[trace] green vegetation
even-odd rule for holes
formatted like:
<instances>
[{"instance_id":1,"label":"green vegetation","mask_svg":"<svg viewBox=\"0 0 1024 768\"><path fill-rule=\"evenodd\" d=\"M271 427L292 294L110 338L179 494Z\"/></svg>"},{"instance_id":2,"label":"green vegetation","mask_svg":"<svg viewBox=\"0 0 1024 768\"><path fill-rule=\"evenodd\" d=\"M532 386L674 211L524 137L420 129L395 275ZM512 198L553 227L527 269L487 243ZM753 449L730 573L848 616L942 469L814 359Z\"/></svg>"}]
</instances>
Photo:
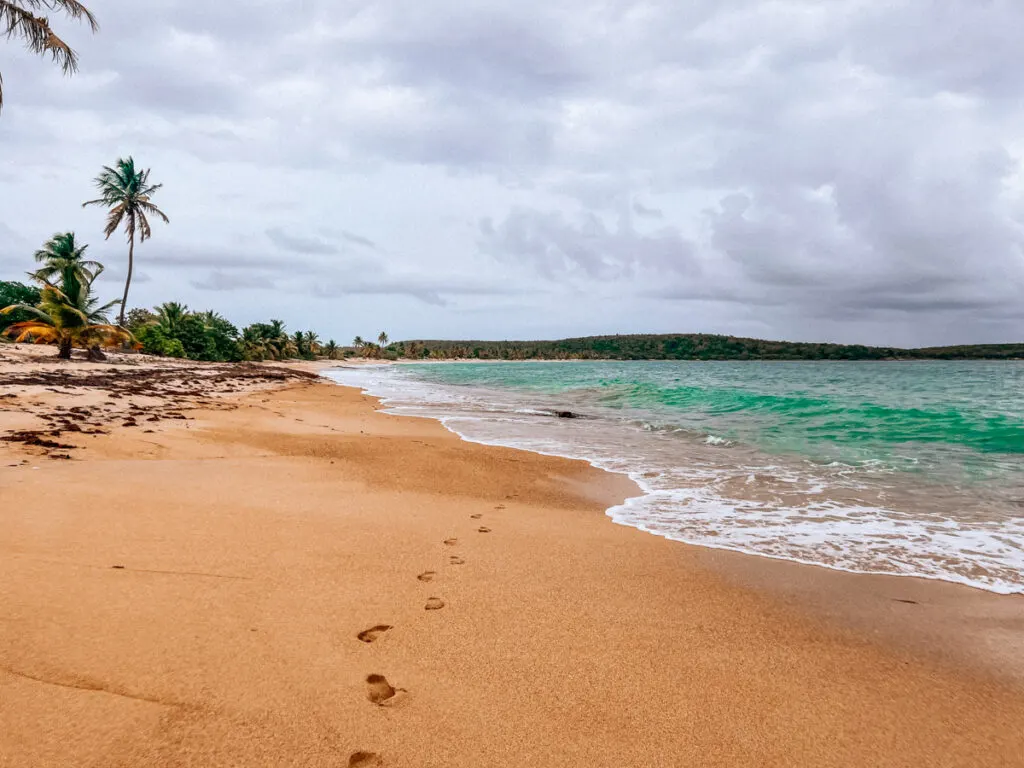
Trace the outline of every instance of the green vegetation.
<instances>
[{"instance_id":1,"label":"green vegetation","mask_svg":"<svg viewBox=\"0 0 1024 768\"><path fill-rule=\"evenodd\" d=\"M159 216L167 224L170 220L151 200L153 194L162 188L162 184L149 184L150 169L136 169L133 158L119 158L115 168L105 166L94 182L100 191L100 198L84 202L82 206L99 205L109 208L105 232L106 240L123 224L129 245L128 267L123 298L120 303L119 324L125 326L125 312L133 272L135 237L138 230L140 243L152 236L147 214Z\"/></svg>"},{"instance_id":2,"label":"green vegetation","mask_svg":"<svg viewBox=\"0 0 1024 768\"><path fill-rule=\"evenodd\" d=\"M667 334L663 335L622 335L575 338L552 341L465 341L421 340L400 342L390 346L399 356L416 359L466 359L499 360L554 359L667 360L853 360L920 359L1024 359L1024 344L978 345L917 349L814 343L771 341L711 334Z\"/></svg>"},{"instance_id":3,"label":"green vegetation","mask_svg":"<svg viewBox=\"0 0 1024 768\"><path fill-rule=\"evenodd\" d=\"M387 333L382 331L379 335L376 343L364 340L361 336L356 336L352 342L352 346L356 354L364 358L396 360L401 356L401 345L389 344L389 339Z\"/></svg>"},{"instance_id":4,"label":"green vegetation","mask_svg":"<svg viewBox=\"0 0 1024 768\"><path fill-rule=\"evenodd\" d=\"M0 281L0 308L16 305L27 305L31 307L37 307L41 300L40 289L34 286L28 286L18 282L12 282ZM15 310L5 315L0 315L0 332L9 325L29 319L32 314L23 310Z\"/></svg>"},{"instance_id":5,"label":"green vegetation","mask_svg":"<svg viewBox=\"0 0 1024 768\"><path fill-rule=\"evenodd\" d=\"M136 308L125 314L125 322L111 325L106 313L123 302L114 300L100 307L92 286L103 270L103 264L84 258L88 247L78 241L73 232L54 234L34 256L40 266L28 275L39 288L16 282L0 282L0 336L19 342L56 344L60 358L69 359L74 347L88 349L90 359L100 359L100 346L126 346L153 355L206 361L279 360L292 358L313 359L325 355L334 360L346 353L332 340L323 345L315 331L297 331L290 335L281 320L253 324L241 330L215 311L193 312L186 305L176 302L167 302L152 310Z\"/></svg>"},{"instance_id":6,"label":"green vegetation","mask_svg":"<svg viewBox=\"0 0 1024 768\"><path fill-rule=\"evenodd\" d=\"M88 349L92 358L101 357L99 347L123 344L131 341L131 333L110 324L106 313L119 302L114 301L101 306L92 289L93 283L104 269L100 263L83 259L86 246L77 245L73 232L53 236L34 257L43 265L30 275L40 287L38 303L21 302L8 305L0 310L0 315L19 314L24 318L5 326L4 333L15 340L57 344L59 358L70 359L74 347Z\"/></svg>"},{"instance_id":7,"label":"green vegetation","mask_svg":"<svg viewBox=\"0 0 1024 768\"><path fill-rule=\"evenodd\" d=\"M15 37L20 38L29 50L40 55L49 55L60 66L66 75L77 71L77 56L71 47L53 32L47 17L36 14L40 11L59 11L74 19L84 19L94 33L99 29L96 20L86 7L76 0L1 0L0 5L0 34L8 39ZM2 77L0 79L0 110L3 105Z\"/></svg>"}]
</instances>

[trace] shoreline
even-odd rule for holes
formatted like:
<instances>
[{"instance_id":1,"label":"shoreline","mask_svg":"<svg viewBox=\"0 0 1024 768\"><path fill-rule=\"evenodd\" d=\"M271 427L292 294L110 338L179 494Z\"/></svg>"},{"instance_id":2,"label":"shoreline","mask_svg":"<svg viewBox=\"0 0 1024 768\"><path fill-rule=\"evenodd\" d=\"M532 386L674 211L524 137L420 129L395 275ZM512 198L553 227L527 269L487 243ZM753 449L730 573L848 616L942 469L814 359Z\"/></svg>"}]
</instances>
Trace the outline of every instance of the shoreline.
<instances>
[{"instance_id":1,"label":"shoreline","mask_svg":"<svg viewBox=\"0 0 1024 768\"><path fill-rule=\"evenodd\" d=\"M557 447L534 447L529 440L474 434L471 426L462 427L459 400L439 400L443 404L433 408L433 399L406 395L403 387L393 390L389 379L336 379L329 374L340 369L358 370L364 366L340 366L328 365L319 370L323 378L345 386L354 386L364 393L380 400L382 410L392 415L436 420L454 435L473 444L519 449L539 455L584 461L594 468L625 477L637 486L637 492L623 502L608 509L607 514L615 523L636 528L648 534L663 537L677 543L859 575L909 578L960 586L1000 596L1024 596L1024 586L1001 577L983 578L986 569L967 562L960 563L960 568L939 569L934 573L895 558L897 566L888 571L859 568L857 562L830 563L812 556L801 557L799 552L778 554L760 549L752 543L697 535L686 537L658 530L642 515L632 515L632 506L644 508L645 503L658 497L665 488L648 482L650 461L639 466L635 460L625 468L613 455L583 448L571 439L561 440L548 434L548 443ZM558 408L577 407L572 404L534 403L521 391L511 389L495 396L485 396L485 411L495 407L501 412L516 397L515 412L524 407L540 409L529 413L555 416ZM595 418L584 409L573 416ZM452 392L453 388L441 381L439 389ZM922 555L920 549L911 554Z\"/></svg>"},{"instance_id":2,"label":"shoreline","mask_svg":"<svg viewBox=\"0 0 1024 768\"><path fill-rule=\"evenodd\" d=\"M174 395L188 419L109 428L109 434L60 437L79 445L72 461L6 461L42 450L0 442L0 482L6 502L0 514L0 765L526 765L1024 765L1024 686L964 652L985 645L956 627L972 624L1009 652L1024 631L1021 613L1000 617L970 588L849 574L681 544L617 524L602 514L608 502L630 493L622 478L576 461L466 442L432 420L380 415L372 398L335 383L299 381L227 392L214 410ZM0 428L86 395L43 391L13 397L0 400ZM374 704L370 673L382 675L397 692ZM935 629L908 642L906 628L925 624ZM386 625L370 643L355 636Z\"/></svg>"},{"instance_id":3,"label":"shoreline","mask_svg":"<svg viewBox=\"0 0 1024 768\"><path fill-rule=\"evenodd\" d=\"M728 547L672 539L615 518L612 510L649 493L631 474L602 467L595 460L474 439L463 435L436 416L390 413L386 401L357 386L342 384L327 378L333 385L351 389L374 401L379 412L395 419L423 419L437 423L456 438L470 444L490 448L521 451L538 456L582 463L595 470L622 480L621 489L631 486L636 492L609 496L604 514L608 522L696 551L695 559L737 585L809 611L843 627L882 638L888 644L956 666L965 666L995 680L1008 680L1024 688L1024 592L1007 593L946 579L908 574L859 571ZM925 621L889 612L885 601L918 607L932 613ZM941 613L953 607L970 615L970 620L959 621ZM838 605L831 599L838 593L857 598ZM1000 647L992 647L991 634L1000 633ZM985 626L978 627L974 619L985 617Z\"/></svg>"}]
</instances>

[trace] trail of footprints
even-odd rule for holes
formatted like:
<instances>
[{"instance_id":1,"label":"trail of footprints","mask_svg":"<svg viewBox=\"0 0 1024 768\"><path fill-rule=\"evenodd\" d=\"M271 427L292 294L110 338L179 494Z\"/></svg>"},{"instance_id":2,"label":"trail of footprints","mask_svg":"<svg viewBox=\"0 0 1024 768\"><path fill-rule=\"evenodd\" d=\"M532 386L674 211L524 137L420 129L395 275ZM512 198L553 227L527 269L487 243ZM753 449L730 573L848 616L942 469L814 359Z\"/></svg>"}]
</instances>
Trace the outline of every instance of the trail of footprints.
<instances>
[{"instance_id":1,"label":"trail of footprints","mask_svg":"<svg viewBox=\"0 0 1024 768\"><path fill-rule=\"evenodd\" d=\"M373 704L381 707L390 706L400 693L407 693L407 689L394 687L383 675L374 673L367 676L365 680L367 699ZM385 765L379 753L365 751L356 751L350 755L347 768L379 768ZM357 633L357 639L363 643L370 644L381 638L394 627L388 624L379 624ZM427 611L435 611L443 609L446 604L442 597L430 596L423 607ZM437 575L437 571L427 570L415 576L420 582L431 583ZM463 565L466 561L462 556L450 555L447 562L452 566ZM445 546L453 547L458 545L458 538L452 537L442 541ZM482 525L476 529L480 533L488 533L492 531L489 527ZM469 516L474 520L482 519L483 513L475 513ZM496 505L495 510L505 510L505 505Z\"/></svg>"}]
</instances>

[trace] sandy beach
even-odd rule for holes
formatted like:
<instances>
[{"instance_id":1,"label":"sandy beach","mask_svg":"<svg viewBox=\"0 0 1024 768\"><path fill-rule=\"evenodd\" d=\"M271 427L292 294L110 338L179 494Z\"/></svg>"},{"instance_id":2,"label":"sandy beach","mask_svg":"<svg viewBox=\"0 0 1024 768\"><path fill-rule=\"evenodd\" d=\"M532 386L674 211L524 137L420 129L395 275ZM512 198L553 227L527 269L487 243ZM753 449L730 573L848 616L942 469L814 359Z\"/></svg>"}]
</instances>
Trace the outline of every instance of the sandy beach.
<instances>
[{"instance_id":1,"label":"sandy beach","mask_svg":"<svg viewBox=\"0 0 1024 768\"><path fill-rule=\"evenodd\" d=\"M913 579L859 576L688 547L611 523L604 509L636 491L631 482L578 462L465 443L433 421L377 414L373 398L276 366L173 363L57 364L50 350L0 351L0 766L1007 766L1024 765L1024 599Z\"/></svg>"}]
</instances>

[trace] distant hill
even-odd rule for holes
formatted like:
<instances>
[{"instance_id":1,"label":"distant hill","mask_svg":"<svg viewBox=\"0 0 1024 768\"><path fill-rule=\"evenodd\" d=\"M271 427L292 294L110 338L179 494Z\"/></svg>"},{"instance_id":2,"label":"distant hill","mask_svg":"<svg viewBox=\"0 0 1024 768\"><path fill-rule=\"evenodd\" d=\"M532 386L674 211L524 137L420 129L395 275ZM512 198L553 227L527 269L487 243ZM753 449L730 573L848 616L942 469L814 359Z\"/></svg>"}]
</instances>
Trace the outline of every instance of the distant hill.
<instances>
[{"instance_id":1,"label":"distant hill","mask_svg":"<svg viewBox=\"0 0 1024 768\"><path fill-rule=\"evenodd\" d=\"M995 344L905 349L891 347L774 341L709 334L665 334L661 335L619 335L573 338L551 341L499 341L419 340L396 342L388 350L403 357L438 359L523 360L532 359L677 360L819 360L1024 359L1024 344Z\"/></svg>"}]
</instances>

